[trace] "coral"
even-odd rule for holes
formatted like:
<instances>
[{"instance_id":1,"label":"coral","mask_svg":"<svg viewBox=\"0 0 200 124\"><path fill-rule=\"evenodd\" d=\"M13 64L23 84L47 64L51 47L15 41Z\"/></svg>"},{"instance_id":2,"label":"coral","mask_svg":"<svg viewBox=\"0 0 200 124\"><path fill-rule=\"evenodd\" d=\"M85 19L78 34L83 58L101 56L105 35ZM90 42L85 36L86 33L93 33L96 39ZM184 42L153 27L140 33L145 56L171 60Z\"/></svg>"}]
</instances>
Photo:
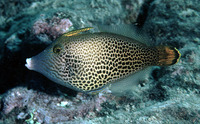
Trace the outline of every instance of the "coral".
<instances>
[{"instance_id":1,"label":"coral","mask_svg":"<svg viewBox=\"0 0 200 124\"><path fill-rule=\"evenodd\" d=\"M22 40L18 38L17 34L14 34L10 36L5 42L6 47L10 50L10 51L15 52L20 50L20 47L19 47L22 42Z\"/></svg>"},{"instance_id":2,"label":"coral","mask_svg":"<svg viewBox=\"0 0 200 124\"><path fill-rule=\"evenodd\" d=\"M45 93L44 93L26 89L28 88L19 87L11 90L3 97L3 113L8 114L15 109L24 108L26 108L27 113L21 112L16 114L18 120L19 119L23 119L27 118L28 115L31 115L31 118L35 118L27 121L33 120L34 122L45 123L53 123L66 121L70 121L80 117L83 118L83 117L92 118L96 117L98 112L100 112L102 108L101 105L102 103L106 102L108 97L106 97L102 94L100 94L96 96L90 96L80 93L76 96L77 97L72 98L61 96L52 96Z\"/></svg>"},{"instance_id":3,"label":"coral","mask_svg":"<svg viewBox=\"0 0 200 124\"><path fill-rule=\"evenodd\" d=\"M19 0L1 0L0 3L1 10L0 11L0 29L6 27L6 23L7 23L11 21L12 21L12 17L15 16L20 13L24 11L25 11L25 9L29 7L33 3L38 0L25 0L27 1Z\"/></svg>"},{"instance_id":4,"label":"coral","mask_svg":"<svg viewBox=\"0 0 200 124\"><path fill-rule=\"evenodd\" d=\"M140 23L136 21L138 21L138 17L141 12L139 11L143 10L141 8L145 1L146 0L123 0L123 4L125 8L128 13L125 19L125 23L130 24L136 24Z\"/></svg>"},{"instance_id":5,"label":"coral","mask_svg":"<svg viewBox=\"0 0 200 124\"><path fill-rule=\"evenodd\" d=\"M4 102L3 107L4 105L3 110L3 112L6 114L10 113L15 107L19 107L20 108L28 105L29 101L32 97L32 91L25 90L21 87L20 87L16 89L13 89L7 93L7 96L3 98L3 104Z\"/></svg>"},{"instance_id":6,"label":"coral","mask_svg":"<svg viewBox=\"0 0 200 124\"><path fill-rule=\"evenodd\" d=\"M62 19L58 17L54 16L50 19L48 18L44 18L44 15L41 15L41 18L34 22L32 29L33 34L42 41L49 41L50 39L54 40L59 36L64 33L66 33L73 24L72 23L69 19L65 18Z\"/></svg>"},{"instance_id":7,"label":"coral","mask_svg":"<svg viewBox=\"0 0 200 124\"><path fill-rule=\"evenodd\" d=\"M147 33L153 38L152 42L157 45L158 44L169 44L178 48L182 48L185 44L195 40L193 39L198 39L198 35L200 31L196 26L200 25L199 24L199 19L200 15L199 14L200 10L198 9L200 6L197 0L196 0L181 2L177 0L170 2L167 0L158 1L160 0L154 0L156 1L152 1L149 10L151 10L152 11L148 13L144 27Z\"/></svg>"}]
</instances>

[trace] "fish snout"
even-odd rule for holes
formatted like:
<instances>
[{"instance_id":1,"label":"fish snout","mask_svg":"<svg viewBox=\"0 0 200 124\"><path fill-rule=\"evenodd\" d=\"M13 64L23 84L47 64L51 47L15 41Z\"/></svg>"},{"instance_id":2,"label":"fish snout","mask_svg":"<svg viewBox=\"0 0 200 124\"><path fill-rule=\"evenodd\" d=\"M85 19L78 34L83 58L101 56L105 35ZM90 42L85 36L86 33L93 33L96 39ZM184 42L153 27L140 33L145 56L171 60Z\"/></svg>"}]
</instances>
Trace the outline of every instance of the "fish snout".
<instances>
[{"instance_id":1,"label":"fish snout","mask_svg":"<svg viewBox=\"0 0 200 124\"><path fill-rule=\"evenodd\" d=\"M29 70L33 70L32 58L31 60L31 58L27 58L26 60L26 64L25 65Z\"/></svg>"}]
</instances>

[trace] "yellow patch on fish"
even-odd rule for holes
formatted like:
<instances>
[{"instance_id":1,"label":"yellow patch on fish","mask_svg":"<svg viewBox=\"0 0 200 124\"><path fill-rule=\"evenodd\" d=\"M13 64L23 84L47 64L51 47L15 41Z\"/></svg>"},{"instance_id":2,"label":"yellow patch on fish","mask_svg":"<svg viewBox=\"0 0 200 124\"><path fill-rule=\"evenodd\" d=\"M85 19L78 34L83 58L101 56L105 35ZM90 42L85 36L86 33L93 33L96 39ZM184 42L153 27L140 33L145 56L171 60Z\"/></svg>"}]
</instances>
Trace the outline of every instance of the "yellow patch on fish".
<instances>
[{"instance_id":1,"label":"yellow patch on fish","mask_svg":"<svg viewBox=\"0 0 200 124\"><path fill-rule=\"evenodd\" d=\"M91 27L87 27L89 28L84 28L77 30L71 31L67 33L63 34L63 36L73 36L85 31L87 31L93 28Z\"/></svg>"}]
</instances>

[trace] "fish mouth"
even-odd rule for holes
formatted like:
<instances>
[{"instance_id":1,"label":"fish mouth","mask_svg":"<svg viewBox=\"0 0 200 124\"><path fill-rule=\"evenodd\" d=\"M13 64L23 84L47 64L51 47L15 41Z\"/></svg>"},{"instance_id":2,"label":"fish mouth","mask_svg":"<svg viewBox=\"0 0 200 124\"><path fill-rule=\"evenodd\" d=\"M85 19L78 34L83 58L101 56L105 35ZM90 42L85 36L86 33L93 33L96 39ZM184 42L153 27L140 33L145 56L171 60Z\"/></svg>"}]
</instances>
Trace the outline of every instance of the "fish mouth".
<instances>
[{"instance_id":1,"label":"fish mouth","mask_svg":"<svg viewBox=\"0 0 200 124\"><path fill-rule=\"evenodd\" d=\"M31 58L27 58L26 60L26 64L25 65L29 70L33 70L33 66L32 63Z\"/></svg>"}]
</instances>

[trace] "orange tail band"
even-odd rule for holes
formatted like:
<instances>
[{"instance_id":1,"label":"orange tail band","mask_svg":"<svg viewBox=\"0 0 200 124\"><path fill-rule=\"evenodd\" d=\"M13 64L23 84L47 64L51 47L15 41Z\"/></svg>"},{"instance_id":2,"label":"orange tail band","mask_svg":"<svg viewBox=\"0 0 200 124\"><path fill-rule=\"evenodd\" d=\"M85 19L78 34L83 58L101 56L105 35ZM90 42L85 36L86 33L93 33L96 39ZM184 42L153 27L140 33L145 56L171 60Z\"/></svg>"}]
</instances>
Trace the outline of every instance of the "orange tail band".
<instances>
[{"instance_id":1,"label":"orange tail band","mask_svg":"<svg viewBox=\"0 0 200 124\"><path fill-rule=\"evenodd\" d=\"M158 65L161 66L166 66L176 64L180 59L181 55L179 51L174 47L166 46L159 46L157 47L156 47L159 52L159 56Z\"/></svg>"}]
</instances>

